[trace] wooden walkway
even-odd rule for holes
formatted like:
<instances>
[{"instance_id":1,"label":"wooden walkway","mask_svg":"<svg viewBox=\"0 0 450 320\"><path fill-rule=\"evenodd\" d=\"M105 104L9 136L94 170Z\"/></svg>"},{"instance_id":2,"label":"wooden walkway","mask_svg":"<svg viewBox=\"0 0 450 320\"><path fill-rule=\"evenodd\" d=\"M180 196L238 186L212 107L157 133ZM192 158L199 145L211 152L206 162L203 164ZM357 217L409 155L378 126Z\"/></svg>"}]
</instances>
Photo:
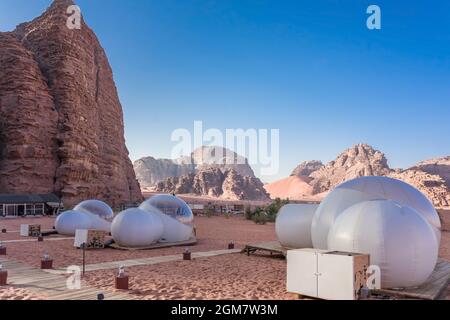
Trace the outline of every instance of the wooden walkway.
<instances>
[{"instance_id":1,"label":"wooden walkway","mask_svg":"<svg viewBox=\"0 0 450 320\"><path fill-rule=\"evenodd\" d=\"M181 261L183 258L181 254L173 255L151 257L147 258L117 261L94 264L89 264L85 266L86 272L93 271L103 270L118 269L121 265L125 267L144 266L176 261ZM233 250L220 250L204 252L196 252L192 253L192 259L206 258L228 254L240 253L242 251L239 249L235 249ZM45 270L45 272L55 274L64 274L66 273L65 269L54 269L52 270Z\"/></svg>"},{"instance_id":2,"label":"wooden walkway","mask_svg":"<svg viewBox=\"0 0 450 320\"><path fill-rule=\"evenodd\" d=\"M0 258L0 263L3 264L4 269L8 271L8 286L16 288L26 289L35 294L44 296L51 300L97 300L97 295L102 292L105 296L105 300L132 300L133 298L126 293L118 292L105 292L89 286L81 280L81 289L77 290L71 290L67 288L67 280L65 276L46 272L42 270L28 266L20 262Z\"/></svg>"},{"instance_id":3,"label":"wooden walkway","mask_svg":"<svg viewBox=\"0 0 450 320\"><path fill-rule=\"evenodd\" d=\"M6 240L0 241L5 244L8 243L19 243L36 242L37 240L37 238L28 237L25 239ZM72 237L62 237L56 238L44 238L44 241L58 241L69 240L73 240L76 238Z\"/></svg>"}]
</instances>

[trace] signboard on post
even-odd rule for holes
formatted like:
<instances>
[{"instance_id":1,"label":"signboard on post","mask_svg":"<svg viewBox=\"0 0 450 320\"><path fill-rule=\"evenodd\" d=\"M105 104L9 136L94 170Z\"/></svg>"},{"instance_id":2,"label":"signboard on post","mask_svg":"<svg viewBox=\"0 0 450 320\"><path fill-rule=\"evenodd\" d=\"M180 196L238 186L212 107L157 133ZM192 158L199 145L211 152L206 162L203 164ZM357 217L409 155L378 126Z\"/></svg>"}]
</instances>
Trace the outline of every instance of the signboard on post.
<instances>
[{"instance_id":1,"label":"signboard on post","mask_svg":"<svg viewBox=\"0 0 450 320\"><path fill-rule=\"evenodd\" d=\"M76 230L76 232L74 246L78 248L81 248L83 244L86 244L85 248L86 250L91 249L103 249L105 246L105 240L107 233L108 232L97 230Z\"/></svg>"}]
</instances>

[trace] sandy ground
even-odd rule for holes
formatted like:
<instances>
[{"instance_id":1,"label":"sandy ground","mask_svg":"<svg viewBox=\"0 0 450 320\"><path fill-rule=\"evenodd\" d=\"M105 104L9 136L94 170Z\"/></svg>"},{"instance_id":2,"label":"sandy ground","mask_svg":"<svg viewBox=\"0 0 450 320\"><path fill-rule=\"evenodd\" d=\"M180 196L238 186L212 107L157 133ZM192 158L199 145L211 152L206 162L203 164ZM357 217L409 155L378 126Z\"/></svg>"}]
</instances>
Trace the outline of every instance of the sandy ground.
<instances>
[{"instance_id":1,"label":"sandy ground","mask_svg":"<svg viewBox=\"0 0 450 320\"><path fill-rule=\"evenodd\" d=\"M126 272L131 276L131 295L137 299L292 299L291 295L287 294L285 289L286 265L283 259L257 256L248 257L240 253L203 259L165 263L156 265L127 268ZM195 252L224 249L231 240L235 241L237 248L241 248L246 244L276 240L274 224L257 225L240 217L232 217L228 219L223 217L197 217L196 222L199 243L190 249ZM43 253L47 251L55 261L55 267L62 267L81 263L81 251L73 248L73 240L47 241L40 243L36 241L23 243L7 243L8 257L38 267ZM91 251L87 252L87 264L174 254L181 254L184 248L166 248L146 251L122 251L110 249ZM113 290L114 270L87 272L86 281L100 290ZM52 227L53 219L43 218L38 219L0 220L0 229L6 226L8 230L18 230L21 223L40 223L44 229ZM34 297L23 289L0 288L0 299L37 299L46 297ZM440 257L450 261L450 232L446 231L442 236L442 244L440 250ZM0 234L0 240L13 239L22 239L18 233ZM450 289L446 296L450 299Z\"/></svg>"},{"instance_id":2,"label":"sandy ground","mask_svg":"<svg viewBox=\"0 0 450 320\"><path fill-rule=\"evenodd\" d=\"M3 287L5 288L0 287L0 300L46 300L46 298L47 297L34 294L29 291L25 289L8 287Z\"/></svg>"}]
</instances>

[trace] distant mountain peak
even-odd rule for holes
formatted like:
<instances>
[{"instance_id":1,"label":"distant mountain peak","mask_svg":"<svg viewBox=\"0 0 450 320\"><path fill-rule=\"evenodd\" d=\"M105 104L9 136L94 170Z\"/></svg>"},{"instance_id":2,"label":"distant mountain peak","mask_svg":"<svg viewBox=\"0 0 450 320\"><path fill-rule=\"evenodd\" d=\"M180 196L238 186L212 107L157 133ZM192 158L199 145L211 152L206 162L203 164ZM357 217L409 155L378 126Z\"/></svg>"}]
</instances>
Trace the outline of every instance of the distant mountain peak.
<instances>
[{"instance_id":1,"label":"distant mountain peak","mask_svg":"<svg viewBox=\"0 0 450 320\"><path fill-rule=\"evenodd\" d=\"M136 175L140 183L143 188L150 188L154 187L160 182L164 181L169 178L179 177L191 174L195 174L202 171L206 171L213 168L219 170L223 173L231 169L243 176L255 177L254 171L248 163L246 158L226 148L217 146L203 146L196 149L188 156L183 156L177 159L156 159L152 157L147 157L137 160L134 164Z\"/></svg>"}]
</instances>

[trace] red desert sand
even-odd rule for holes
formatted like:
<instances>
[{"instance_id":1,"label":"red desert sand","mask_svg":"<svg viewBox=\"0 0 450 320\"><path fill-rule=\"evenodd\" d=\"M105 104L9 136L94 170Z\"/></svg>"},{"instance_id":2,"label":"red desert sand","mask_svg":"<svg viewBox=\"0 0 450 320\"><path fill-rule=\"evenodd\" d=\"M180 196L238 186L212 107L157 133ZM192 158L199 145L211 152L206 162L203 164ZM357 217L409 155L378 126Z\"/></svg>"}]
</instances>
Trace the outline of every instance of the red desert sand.
<instances>
[{"instance_id":1,"label":"red desert sand","mask_svg":"<svg viewBox=\"0 0 450 320\"><path fill-rule=\"evenodd\" d=\"M136 299L276 299L293 299L292 295L286 293L285 285L286 277L286 267L285 260L266 256L247 256L243 254L229 254L221 256L185 261L170 262L153 265L132 267L126 268L126 273L131 277L129 294ZM258 225L241 217L211 217L196 217L198 244L190 248L192 252L202 252L214 250L226 249L229 242L234 241L237 248L243 248L245 244L276 240L274 224ZM6 243L8 250L8 258L18 260L38 268L42 255L47 251L53 259L56 267L65 267L71 265L80 265L82 261L82 252L73 247L73 240L50 241L58 237L53 236L42 242L33 241L29 242ZM87 251L87 264L178 254L181 254L185 248L175 247L162 249L139 251L123 251L110 249ZM116 270L102 270L87 273L85 281L100 290L114 291L113 280ZM39 219L26 219L0 220L0 229L5 227L11 231L18 231L20 224L41 224L44 229L52 229L54 218L41 218ZM21 288L2 287L0 291L0 299L46 299L32 294ZM440 257L450 261L450 231L443 231ZM0 241L18 239L23 239L16 233L0 234ZM447 298L450 298L450 291L447 289Z\"/></svg>"}]
</instances>

